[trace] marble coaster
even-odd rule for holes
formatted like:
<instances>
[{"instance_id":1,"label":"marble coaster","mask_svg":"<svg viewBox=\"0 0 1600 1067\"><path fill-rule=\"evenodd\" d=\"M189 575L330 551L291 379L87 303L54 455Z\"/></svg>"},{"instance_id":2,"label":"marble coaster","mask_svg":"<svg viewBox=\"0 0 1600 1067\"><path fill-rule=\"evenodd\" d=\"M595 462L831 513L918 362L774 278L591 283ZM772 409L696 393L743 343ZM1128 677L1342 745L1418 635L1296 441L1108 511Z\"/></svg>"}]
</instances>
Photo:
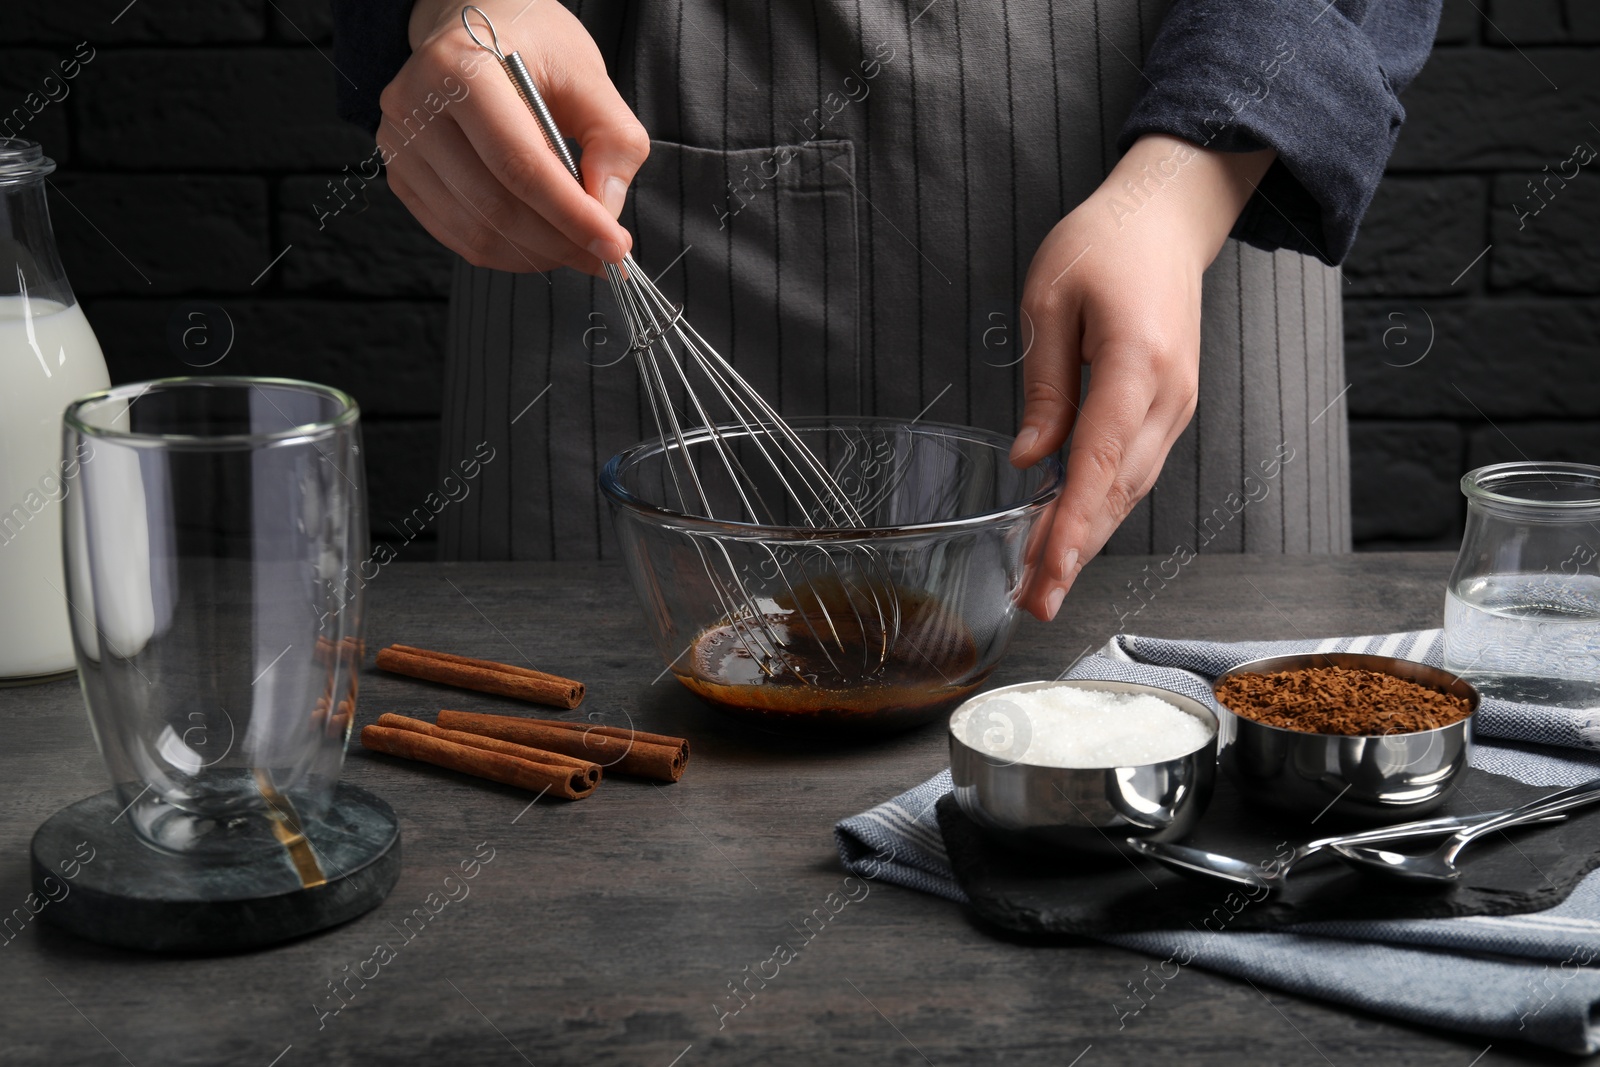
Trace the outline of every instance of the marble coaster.
<instances>
[{"instance_id":1,"label":"marble coaster","mask_svg":"<svg viewBox=\"0 0 1600 1067\"><path fill-rule=\"evenodd\" d=\"M118 816L123 806L111 790L67 806L47 820L34 835L31 848L33 889L41 901L40 918L88 940L119 947L161 951L231 952L257 948L302 936L351 920L383 902L399 878L401 858L399 824L389 804L363 788L341 782L328 816L283 848L262 850L225 862L164 854L141 842ZM308 853L326 880L307 886L305 872Z\"/></svg>"}]
</instances>

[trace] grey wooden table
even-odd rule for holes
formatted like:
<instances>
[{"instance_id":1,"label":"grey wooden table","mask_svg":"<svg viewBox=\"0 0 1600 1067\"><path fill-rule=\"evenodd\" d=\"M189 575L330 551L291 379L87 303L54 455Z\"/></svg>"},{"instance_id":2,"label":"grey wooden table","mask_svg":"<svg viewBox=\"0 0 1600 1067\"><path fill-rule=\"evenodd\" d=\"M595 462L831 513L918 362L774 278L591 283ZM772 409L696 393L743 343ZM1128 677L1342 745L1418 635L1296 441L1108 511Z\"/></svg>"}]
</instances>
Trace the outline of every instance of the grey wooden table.
<instances>
[{"instance_id":1,"label":"grey wooden table","mask_svg":"<svg viewBox=\"0 0 1600 1067\"><path fill-rule=\"evenodd\" d=\"M1490 1041L1400 1025L1189 968L1121 1031L1113 1005L1148 960L1108 947L1034 948L991 938L950 903L880 883L844 909L737 1015L718 1022L730 982L741 980L844 882L831 837L831 824L918 783L947 763L939 727L863 747L833 749L764 741L727 728L660 671L621 569L597 564L389 565L370 586L369 647L398 642L547 667L588 681L587 711L692 738L695 756L682 783L667 787L614 778L583 803L538 802L514 790L352 749L345 775L389 800L403 819L404 874L388 901L362 919L299 942L239 957L164 957L97 948L35 922L0 951L0 1064L274 1065L331 1064L631 1064L660 1067L731 1063L1069 1064L1400 1063L1467 1067ZM1200 557L1126 623L1130 632L1224 639L1324 636L1437 625L1450 561L1443 554L1323 558ZM0 691L0 913L28 894L27 845L34 828L57 808L107 786L74 682ZM1094 562L1051 627L1026 622L994 683L1053 676L1117 629L1119 615L1138 607L1125 585L1149 560L1122 558ZM510 703L369 672L361 693L359 723L386 711L429 715L441 706L504 711ZM407 940L397 928L466 859L491 855L467 890ZM1499 1040L1476 1064L1547 1058ZM359 967L374 977L341 1002L329 990ZM379 941L395 950L386 963L368 964Z\"/></svg>"}]
</instances>

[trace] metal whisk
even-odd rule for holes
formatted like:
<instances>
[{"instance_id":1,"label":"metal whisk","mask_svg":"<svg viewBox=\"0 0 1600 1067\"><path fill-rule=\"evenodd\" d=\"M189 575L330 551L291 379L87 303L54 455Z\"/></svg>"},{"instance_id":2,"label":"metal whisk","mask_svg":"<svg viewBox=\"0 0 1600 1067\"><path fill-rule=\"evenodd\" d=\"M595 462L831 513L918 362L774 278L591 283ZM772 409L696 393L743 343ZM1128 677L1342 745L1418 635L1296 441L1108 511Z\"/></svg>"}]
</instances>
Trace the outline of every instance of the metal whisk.
<instances>
[{"instance_id":1,"label":"metal whisk","mask_svg":"<svg viewBox=\"0 0 1600 1067\"><path fill-rule=\"evenodd\" d=\"M634 357L666 455L666 463L681 505L709 519L816 528L862 528L876 500L853 501L838 479L779 414L684 318L682 306L673 306L630 256L605 268L616 300L628 324ZM796 607L785 627L773 622L773 598L757 598L721 540L696 538L694 542L728 626L768 677L786 672L805 683L814 680L791 658L786 630L804 626L839 678L867 677L886 662L900 631L901 609L887 564L873 548L856 543L810 545L798 555L763 545L770 564L763 575L787 592ZM496 56L539 123L548 144L581 187L583 175L518 52L503 53L491 20L478 6L467 5L461 20L475 43ZM691 458L690 444L708 446L722 466L741 514L717 514L704 477ZM827 599L811 586L813 568L826 568L835 580L835 596ZM672 398L672 389L679 386L695 422L688 426ZM474 13L483 20L492 41L484 43L467 17ZM746 462L763 464L760 480L752 476ZM737 442L747 443L751 451L741 460Z\"/></svg>"}]
</instances>

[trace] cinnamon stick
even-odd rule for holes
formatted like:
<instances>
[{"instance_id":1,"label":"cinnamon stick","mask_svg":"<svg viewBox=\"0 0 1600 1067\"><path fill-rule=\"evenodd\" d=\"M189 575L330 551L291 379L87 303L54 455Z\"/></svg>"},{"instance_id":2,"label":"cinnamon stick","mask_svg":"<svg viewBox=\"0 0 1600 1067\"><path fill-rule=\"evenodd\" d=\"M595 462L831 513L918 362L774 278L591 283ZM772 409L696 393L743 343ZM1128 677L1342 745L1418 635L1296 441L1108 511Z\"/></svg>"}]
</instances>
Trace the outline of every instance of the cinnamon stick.
<instances>
[{"instance_id":1,"label":"cinnamon stick","mask_svg":"<svg viewBox=\"0 0 1600 1067\"><path fill-rule=\"evenodd\" d=\"M379 669L444 684L569 709L577 708L584 696L585 688L582 682L522 667L401 645L392 645L377 652L376 664Z\"/></svg>"},{"instance_id":2,"label":"cinnamon stick","mask_svg":"<svg viewBox=\"0 0 1600 1067\"><path fill-rule=\"evenodd\" d=\"M438 726L454 731L463 731L595 761L610 772L639 776L667 782L679 781L689 758L689 743L684 739L614 727L448 710L440 710L436 720Z\"/></svg>"},{"instance_id":3,"label":"cinnamon stick","mask_svg":"<svg viewBox=\"0 0 1600 1067\"><path fill-rule=\"evenodd\" d=\"M351 657L358 660L365 656L365 642L352 636L345 636L336 643L323 636L319 636L315 639L314 652L316 661L320 664L328 662L337 654Z\"/></svg>"},{"instance_id":4,"label":"cinnamon stick","mask_svg":"<svg viewBox=\"0 0 1600 1067\"><path fill-rule=\"evenodd\" d=\"M383 728L404 729L468 746L515 756L534 762L583 771L592 782L598 783L603 775L603 768L593 761L550 750L546 750L470 732L448 729L417 719L391 713L379 715L376 725Z\"/></svg>"},{"instance_id":5,"label":"cinnamon stick","mask_svg":"<svg viewBox=\"0 0 1600 1067\"><path fill-rule=\"evenodd\" d=\"M371 750L418 761L530 790L545 791L568 800L579 800L591 794L602 775L598 765L556 753L544 752L491 738L441 729L423 721L386 714L375 724L362 728L361 745Z\"/></svg>"}]
</instances>

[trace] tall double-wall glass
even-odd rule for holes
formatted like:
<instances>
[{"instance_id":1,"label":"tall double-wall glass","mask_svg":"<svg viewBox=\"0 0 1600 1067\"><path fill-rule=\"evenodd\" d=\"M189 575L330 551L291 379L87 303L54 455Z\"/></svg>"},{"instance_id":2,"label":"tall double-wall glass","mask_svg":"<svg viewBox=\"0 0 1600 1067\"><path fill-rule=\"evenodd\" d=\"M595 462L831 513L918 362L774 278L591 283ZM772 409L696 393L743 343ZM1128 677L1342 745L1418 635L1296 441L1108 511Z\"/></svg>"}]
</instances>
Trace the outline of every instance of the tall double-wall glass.
<instances>
[{"instance_id":1,"label":"tall double-wall glass","mask_svg":"<svg viewBox=\"0 0 1600 1067\"><path fill-rule=\"evenodd\" d=\"M358 407L350 397L332 388L290 380L218 377L173 379L121 386L76 400L64 413L64 454L77 460L65 502L64 547L68 597L78 669L94 733L129 826L149 843L178 853L222 854L278 844L327 812L337 785L356 702L362 631L361 582L354 577L368 543Z\"/></svg>"}]
</instances>

